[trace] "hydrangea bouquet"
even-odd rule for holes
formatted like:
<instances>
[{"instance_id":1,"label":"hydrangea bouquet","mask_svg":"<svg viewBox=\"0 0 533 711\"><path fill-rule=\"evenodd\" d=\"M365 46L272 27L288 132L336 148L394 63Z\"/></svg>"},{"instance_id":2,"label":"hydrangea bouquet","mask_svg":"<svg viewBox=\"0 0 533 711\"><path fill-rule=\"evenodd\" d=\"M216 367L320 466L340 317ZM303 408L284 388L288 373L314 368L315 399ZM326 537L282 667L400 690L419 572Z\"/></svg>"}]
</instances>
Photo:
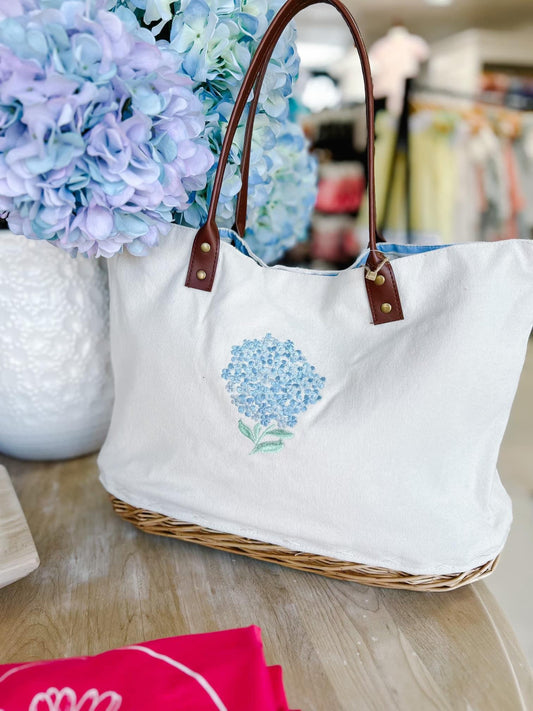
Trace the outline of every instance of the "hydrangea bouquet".
<instances>
[{"instance_id":1,"label":"hydrangea bouquet","mask_svg":"<svg viewBox=\"0 0 533 711\"><path fill-rule=\"evenodd\" d=\"M196 192L204 187L213 157L203 136L205 123L202 105L192 91L191 80L180 71L181 57L167 45L157 45L152 35L138 25L133 14L124 18L105 10L103 1L39 2L35 0L13 0L9 13L0 23L0 209L6 212L10 229L34 239L52 240L66 250L94 256L111 256L125 245L133 254L144 254L173 221L173 211L183 212L194 201Z\"/></svg>"},{"instance_id":2,"label":"hydrangea bouquet","mask_svg":"<svg viewBox=\"0 0 533 711\"><path fill-rule=\"evenodd\" d=\"M199 227L205 217L214 164L233 103L252 54L281 0L84 0L14 0L0 8L0 211L8 215L9 228L30 238L50 240L67 251L95 256L111 256L126 247L133 254L144 255L173 222ZM277 47L261 99L253 143L247 238L258 255L271 262L305 232L314 200L316 170L299 127L289 119L289 96L299 68L291 30ZM235 196L240 186L239 168L240 148L234 147L228 166L219 216L222 225L232 226Z\"/></svg>"}]
</instances>

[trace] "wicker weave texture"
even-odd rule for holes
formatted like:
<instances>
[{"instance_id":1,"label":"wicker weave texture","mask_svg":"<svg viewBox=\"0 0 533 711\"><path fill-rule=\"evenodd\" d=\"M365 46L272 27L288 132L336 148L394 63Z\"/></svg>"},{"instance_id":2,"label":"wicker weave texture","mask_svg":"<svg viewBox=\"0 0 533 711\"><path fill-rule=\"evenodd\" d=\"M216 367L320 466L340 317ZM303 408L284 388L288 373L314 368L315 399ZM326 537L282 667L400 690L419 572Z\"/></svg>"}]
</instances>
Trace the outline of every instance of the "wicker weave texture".
<instances>
[{"instance_id":1,"label":"wicker weave texture","mask_svg":"<svg viewBox=\"0 0 533 711\"><path fill-rule=\"evenodd\" d=\"M295 552L276 545L212 530L193 524L185 523L158 513L134 507L111 495L112 506L119 516L147 533L175 538L234 554L247 556L255 559L325 576L372 586L420 591L442 592L455 589L479 580L492 572L497 564L498 557L472 570L451 575L435 576L415 575L399 571L365 565L302 552Z\"/></svg>"}]
</instances>

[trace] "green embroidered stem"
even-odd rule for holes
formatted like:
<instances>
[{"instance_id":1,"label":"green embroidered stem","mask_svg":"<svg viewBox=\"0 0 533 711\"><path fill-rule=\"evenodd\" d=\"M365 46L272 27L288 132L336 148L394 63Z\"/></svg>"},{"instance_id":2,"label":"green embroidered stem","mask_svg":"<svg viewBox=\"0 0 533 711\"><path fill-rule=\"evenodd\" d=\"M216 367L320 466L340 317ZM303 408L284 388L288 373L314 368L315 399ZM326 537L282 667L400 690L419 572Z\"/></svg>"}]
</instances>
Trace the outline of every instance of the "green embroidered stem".
<instances>
[{"instance_id":1,"label":"green embroidered stem","mask_svg":"<svg viewBox=\"0 0 533 711\"><path fill-rule=\"evenodd\" d=\"M291 438L294 436L291 432L278 428L274 425L267 426L262 432L259 423L255 425L253 431L240 419L238 425L240 432L254 443L254 447L249 454L261 452L276 452L283 448L285 439ZM276 437L278 439L263 441L267 435Z\"/></svg>"},{"instance_id":2,"label":"green embroidered stem","mask_svg":"<svg viewBox=\"0 0 533 711\"><path fill-rule=\"evenodd\" d=\"M266 435L273 429L273 425L270 425L257 437L255 441L255 445L253 449L250 453L251 454L261 451L260 446L260 444L265 436ZM283 444L280 439L281 446L283 446Z\"/></svg>"}]
</instances>

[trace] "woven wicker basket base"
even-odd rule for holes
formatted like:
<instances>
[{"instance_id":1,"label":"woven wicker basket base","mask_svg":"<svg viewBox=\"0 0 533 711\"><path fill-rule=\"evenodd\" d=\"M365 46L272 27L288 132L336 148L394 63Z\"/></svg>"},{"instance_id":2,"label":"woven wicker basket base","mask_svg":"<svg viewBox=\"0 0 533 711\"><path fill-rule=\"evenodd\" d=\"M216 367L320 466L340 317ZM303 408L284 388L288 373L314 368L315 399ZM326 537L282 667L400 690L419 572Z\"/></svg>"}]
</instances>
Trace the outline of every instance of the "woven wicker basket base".
<instances>
[{"instance_id":1,"label":"woven wicker basket base","mask_svg":"<svg viewBox=\"0 0 533 711\"><path fill-rule=\"evenodd\" d=\"M472 570L461 573L439 576L413 575L408 573L343 561L323 556L293 551L271 544L216 531L193 524L185 523L158 513L134 507L115 497L111 496L113 508L120 517L146 532L153 534L175 538L234 554L246 556L260 560L332 578L378 587L440 592L455 589L479 580L492 572L497 564L498 557Z\"/></svg>"}]
</instances>

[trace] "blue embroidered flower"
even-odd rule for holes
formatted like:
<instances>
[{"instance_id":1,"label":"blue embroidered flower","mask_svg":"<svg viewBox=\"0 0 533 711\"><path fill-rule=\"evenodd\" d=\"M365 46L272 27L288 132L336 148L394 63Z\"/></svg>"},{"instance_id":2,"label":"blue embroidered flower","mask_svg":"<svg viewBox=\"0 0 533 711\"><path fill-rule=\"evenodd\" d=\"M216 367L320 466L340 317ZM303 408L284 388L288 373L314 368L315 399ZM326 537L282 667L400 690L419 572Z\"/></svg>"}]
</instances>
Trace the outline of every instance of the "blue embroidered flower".
<instances>
[{"instance_id":1,"label":"blue embroidered flower","mask_svg":"<svg viewBox=\"0 0 533 711\"><path fill-rule=\"evenodd\" d=\"M326 381L296 348L291 340L281 342L269 333L262 339L246 340L239 346L234 346L231 351L232 357L228 365L222 372L222 377L227 381L226 388L239 412L257 423L253 430L240 419L239 430L255 444L251 453L277 451L283 447L283 441L294 434L283 429L297 425L297 416L321 398L320 391ZM267 435L275 439L264 440ZM261 432L261 426L267 428Z\"/></svg>"}]
</instances>

